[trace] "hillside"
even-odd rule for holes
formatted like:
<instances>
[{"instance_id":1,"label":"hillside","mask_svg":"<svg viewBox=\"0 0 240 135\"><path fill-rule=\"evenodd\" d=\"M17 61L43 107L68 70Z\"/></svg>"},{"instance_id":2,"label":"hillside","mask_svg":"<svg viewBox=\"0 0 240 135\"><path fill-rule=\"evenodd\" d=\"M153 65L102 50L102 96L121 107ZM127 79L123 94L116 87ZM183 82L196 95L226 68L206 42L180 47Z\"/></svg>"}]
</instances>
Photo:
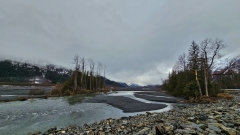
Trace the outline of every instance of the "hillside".
<instances>
[{"instance_id":1,"label":"hillside","mask_svg":"<svg viewBox=\"0 0 240 135\"><path fill-rule=\"evenodd\" d=\"M57 82L64 83L71 75L73 70L62 67L58 67L54 65L50 64L46 65L47 66L42 66L29 63L13 61L9 60L2 60L4 61L0 61L0 82L29 82L30 79L37 76L43 77L42 76L46 79L50 80L53 84L56 84ZM109 85L117 87L123 87L122 85L114 81L107 79L106 80L106 85Z\"/></svg>"},{"instance_id":2,"label":"hillside","mask_svg":"<svg viewBox=\"0 0 240 135\"><path fill-rule=\"evenodd\" d=\"M43 76L47 79L51 80L53 82L51 83L63 82L70 77L72 71L65 68L58 68L53 65L39 66L28 63L25 63L8 60L3 60L5 61L0 61L0 81L3 82L26 82L33 77L39 76Z\"/></svg>"}]
</instances>

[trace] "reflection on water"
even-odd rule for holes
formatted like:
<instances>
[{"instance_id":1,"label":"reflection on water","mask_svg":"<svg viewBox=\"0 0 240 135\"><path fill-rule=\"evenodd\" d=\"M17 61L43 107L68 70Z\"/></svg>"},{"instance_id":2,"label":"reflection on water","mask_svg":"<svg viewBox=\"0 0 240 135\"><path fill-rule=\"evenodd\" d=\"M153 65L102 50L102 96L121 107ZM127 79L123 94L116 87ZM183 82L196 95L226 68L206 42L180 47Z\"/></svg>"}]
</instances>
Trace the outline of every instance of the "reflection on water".
<instances>
[{"instance_id":1,"label":"reflection on water","mask_svg":"<svg viewBox=\"0 0 240 135\"><path fill-rule=\"evenodd\" d=\"M0 103L0 135L4 134L5 135L14 135L12 134L20 135L30 133L28 132L44 131L55 126L59 128L74 124L82 126L85 123L91 123L99 121L102 119L111 118L118 118L124 116L131 116L135 115L139 113L144 113L146 112L130 113L123 113L122 110L118 109L106 104L102 103L81 103L86 98L92 97L94 95L85 95L83 96L56 97L55 98L43 99L32 99L25 101L18 101L14 102ZM141 100L134 97L131 92L121 92L111 95L121 95L136 99ZM168 104L168 107L160 110L151 111L153 112L167 111L172 108L171 104ZM156 102L148 101L147 102L155 103Z\"/></svg>"}]
</instances>

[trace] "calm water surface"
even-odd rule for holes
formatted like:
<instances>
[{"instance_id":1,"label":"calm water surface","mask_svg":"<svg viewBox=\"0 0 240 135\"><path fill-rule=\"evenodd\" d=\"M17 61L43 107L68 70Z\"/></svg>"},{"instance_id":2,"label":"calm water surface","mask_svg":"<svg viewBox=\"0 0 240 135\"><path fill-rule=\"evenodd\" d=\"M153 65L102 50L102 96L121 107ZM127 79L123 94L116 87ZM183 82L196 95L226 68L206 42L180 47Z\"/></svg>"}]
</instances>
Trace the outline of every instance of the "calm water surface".
<instances>
[{"instance_id":1,"label":"calm water surface","mask_svg":"<svg viewBox=\"0 0 240 135\"><path fill-rule=\"evenodd\" d=\"M14 102L0 103L0 135L19 135L26 134L30 132L35 133L33 132L39 131L43 132L52 127L56 126L58 128L65 127L69 125L73 125L73 124L81 126L86 123L92 123L108 118L118 118L124 116L132 116L140 113L144 113L146 112L128 113L123 113L122 110L113 107L104 103L81 103L82 100L89 97L90 95L86 96L74 96L54 98L44 99L32 99L25 101L18 101ZM154 102L134 97L133 92L131 91L122 91L115 94L109 94L115 96L125 96L137 100L148 103L160 103L158 102ZM151 111L154 112L159 112L166 111L172 109L172 105L165 103L169 106L163 109Z\"/></svg>"}]
</instances>

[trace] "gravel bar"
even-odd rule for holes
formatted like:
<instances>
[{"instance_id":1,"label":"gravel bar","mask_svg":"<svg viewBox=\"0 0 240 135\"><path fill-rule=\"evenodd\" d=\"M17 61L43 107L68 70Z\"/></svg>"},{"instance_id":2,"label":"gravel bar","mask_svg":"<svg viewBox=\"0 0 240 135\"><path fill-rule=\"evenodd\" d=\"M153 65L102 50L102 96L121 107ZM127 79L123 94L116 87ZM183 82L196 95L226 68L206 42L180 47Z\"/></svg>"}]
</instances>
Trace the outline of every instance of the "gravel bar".
<instances>
[{"instance_id":1,"label":"gravel bar","mask_svg":"<svg viewBox=\"0 0 240 135\"><path fill-rule=\"evenodd\" d=\"M177 103L181 100L184 100L181 98L179 98L171 96L163 92L135 92L134 95L135 97L145 99L151 101L163 102L170 103Z\"/></svg>"}]
</instances>

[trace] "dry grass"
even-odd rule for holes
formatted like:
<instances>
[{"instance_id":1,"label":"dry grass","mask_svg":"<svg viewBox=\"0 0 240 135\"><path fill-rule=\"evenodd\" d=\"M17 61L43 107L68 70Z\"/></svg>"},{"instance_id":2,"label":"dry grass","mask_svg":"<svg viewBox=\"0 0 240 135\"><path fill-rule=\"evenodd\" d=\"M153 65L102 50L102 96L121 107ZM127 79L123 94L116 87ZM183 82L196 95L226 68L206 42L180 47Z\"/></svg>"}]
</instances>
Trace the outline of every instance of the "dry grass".
<instances>
[{"instance_id":1,"label":"dry grass","mask_svg":"<svg viewBox=\"0 0 240 135\"><path fill-rule=\"evenodd\" d=\"M219 93L217 96L221 98L228 99L229 100L233 99L233 95L226 93Z\"/></svg>"},{"instance_id":2,"label":"dry grass","mask_svg":"<svg viewBox=\"0 0 240 135\"><path fill-rule=\"evenodd\" d=\"M52 90L51 95L62 95L62 89L64 85L65 84L57 83Z\"/></svg>"}]
</instances>

